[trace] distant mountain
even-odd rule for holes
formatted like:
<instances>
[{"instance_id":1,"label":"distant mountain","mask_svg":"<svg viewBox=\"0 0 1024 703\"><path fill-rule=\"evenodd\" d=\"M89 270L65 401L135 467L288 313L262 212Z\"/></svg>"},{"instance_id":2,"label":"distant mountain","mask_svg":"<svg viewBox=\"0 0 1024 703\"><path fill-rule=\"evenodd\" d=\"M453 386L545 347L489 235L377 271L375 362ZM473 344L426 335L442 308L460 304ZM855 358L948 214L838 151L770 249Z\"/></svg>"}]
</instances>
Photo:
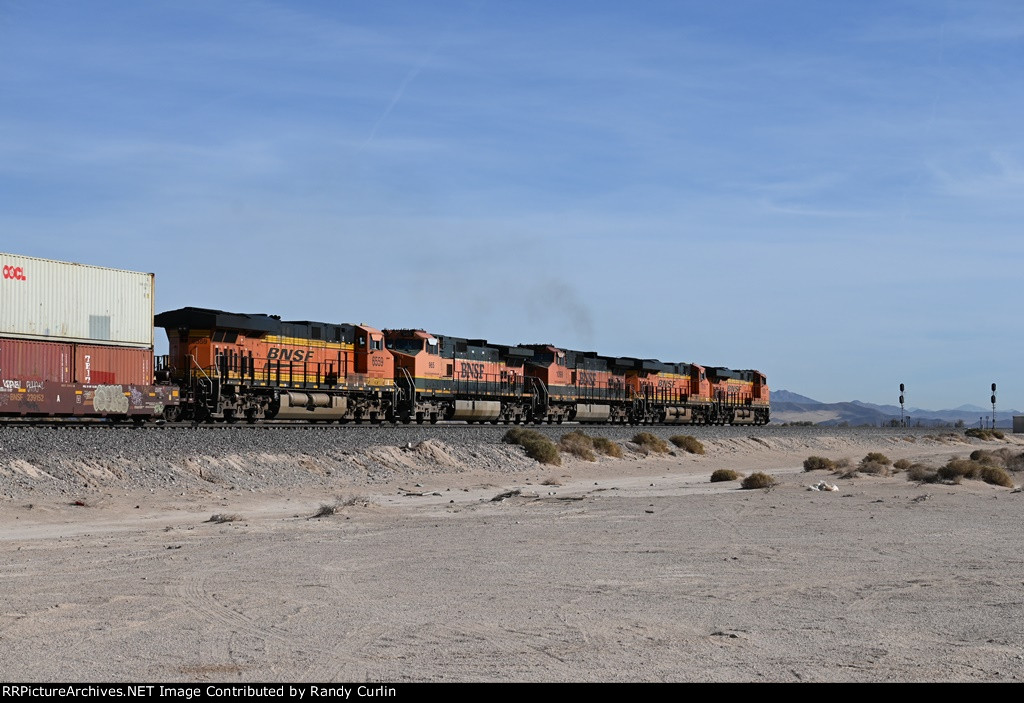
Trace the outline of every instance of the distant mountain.
<instances>
[{"instance_id":1,"label":"distant mountain","mask_svg":"<svg viewBox=\"0 0 1024 703\"><path fill-rule=\"evenodd\" d=\"M772 390L771 395L772 423L808 422L824 426L832 426L841 424L882 426L901 419L901 410L897 405L879 405L857 401L834 403L823 403L787 390ZM960 420L966 427L977 426L982 418L991 420L991 410L968 404L949 410L929 410L917 408L905 408L904 415L911 426L951 426ZM1003 428L1012 428L1012 416L1023 414L1017 410L1000 410L996 414L996 426Z\"/></svg>"},{"instance_id":2,"label":"distant mountain","mask_svg":"<svg viewBox=\"0 0 1024 703\"><path fill-rule=\"evenodd\" d=\"M991 408L987 409L980 406L969 404L965 404L953 409L957 411L975 413L980 413L991 412Z\"/></svg>"},{"instance_id":3,"label":"distant mountain","mask_svg":"<svg viewBox=\"0 0 1024 703\"><path fill-rule=\"evenodd\" d=\"M820 402L804 396L785 390L772 390L770 396L772 401L776 401L789 403L820 404Z\"/></svg>"}]
</instances>

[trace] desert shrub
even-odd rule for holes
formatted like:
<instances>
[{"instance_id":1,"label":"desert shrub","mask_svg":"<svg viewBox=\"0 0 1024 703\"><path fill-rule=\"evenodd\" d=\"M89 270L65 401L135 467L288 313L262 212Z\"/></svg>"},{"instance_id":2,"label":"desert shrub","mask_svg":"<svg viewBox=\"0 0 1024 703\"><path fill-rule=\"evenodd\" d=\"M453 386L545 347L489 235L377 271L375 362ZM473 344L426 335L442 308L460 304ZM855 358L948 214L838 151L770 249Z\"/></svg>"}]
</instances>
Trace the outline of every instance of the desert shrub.
<instances>
[{"instance_id":1,"label":"desert shrub","mask_svg":"<svg viewBox=\"0 0 1024 703\"><path fill-rule=\"evenodd\" d=\"M976 479L980 474L980 470L983 465L977 462L967 459L952 458L948 461L946 465L938 469L938 475L941 480L955 483L959 483L961 479Z\"/></svg>"},{"instance_id":2,"label":"desert shrub","mask_svg":"<svg viewBox=\"0 0 1024 703\"><path fill-rule=\"evenodd\" d=\"M935 469L923 464L915 463L907 468L907 480L925 483L934 483L939 480L938 473Z\"/></svg>"},{"instance_id":3,"label":"desert shrub","mask_svg":"<svg viewBox=\"0 0 1024 703\"><path fill-rule=\"evenodd\" d=\"M1024 470L1024 453L1013 455L1011 452L1009 457L1005 461L1005 467L1012 471L1019 471Z\"/></svg>"},{"instance_id":4,"label":"desert shrub","mask_svg":"<svg viewBox=\"0 0 1024 703\"><path fill-rule=\"evenodd\" d=\"M1013 452L1008 446L994 450L978 449L973 451L970 455L970 459L975 461L994 466L1004 467L1015 458Z\"/></svg>"},{"instance_id":5,"label":"desert shrub","mask_svg":"<svg viewBox=\"0 0 1024 703\"><path fill-rule=\"evenodd\" d=\"M594 443L592 439L580 430L575 430L562 436L559 442L559 449L587 461L596 461L596 456L594 452Z\"/></svg>"},{"instance_id":6,"label":"desert shrub","mask_svg":"<svg viewBox=\"0 0 1024 703\"><path fill-rule=\"evenodd\" d=\"M1011 476L1004 468L969 459L961 459L955 458L948 461L946 465L937 470L939 479L952 483L960 483L962 479L981 480L991 484L1012 488L1014 484Z\"/></svg>"},{"instance_id":7,"label":"desert shrub","mask_svg":"<svg viewBox=\"0 0 1024 703\"><path fill-rule=\"evenodd\" d=\"M337 509L337 504L322 504L317 511L313 514L313 518L327 517L331 516L335 514Z\"/></svg>"},{"instance_id":8,"label":"desert shrub","mask_svg":"<svg viewBox=\"0 0 1024 703\"><path fill-rule=\"evenodd\" d=\"M522 446L528 456L541 463L560 466L561 462L558 446L544 435L534 430L516 427L507 431L502 440L503 442Z\"/></svg>"},{"instance_id":9,"label":"desert shrub","mask_svg":"<svg viewBox=\"0 0 1024 703\"><path fill-rule=\"evenodd\" d=\"M804 460L803 467L805 471L824 470L831 470L835 468L835 463L831 460L827 458L818 456L811 456Z\"/></svg>"},{"instance_id":10,"label":"desert shrub","mask_svg":"<svg viewBox=\"0 0 1024 703\"><path fill-rule=\"evenodd\" d=\"M207 522L218 524L240 521L243 518L237 514L213 514Z\"/></svg>"},{"instance_id":11,"label":"desert shrub","mask_svg":"<svg viewBox=\"0 0 1024 703\"><path fill-rule=\"evenodd\" d=\"M888 466L892 464L891 460L885 455L879 452L870 452L862 459L861 464L872 462Z\"/></svg>"},{"instance_id":12,"label":"desert shrub","mask_svg":"<svg viewBox=\"0 0 1024 703\"><path fill-rule=\"evenodd\" d=\"M763 472L755 472L743 479L741 486L744 489L752 489L769 488L773 486L777 483L776 479L772 476Z\"/></svg>"},{"instance_id":13,"label":"desert shrub","mask_svg":"<svg viewBox=\"0 0 1024 703\"><path fill-rule=\"evenodd\" d=\"M561 464L559 449L551 440L542 436L537 437L527 437L520 443L526 452L527 456L541 463L557 466Z\"/></svg>"},{"instance_id":14,"label":"desert shrub","mask_svg":"<svg viewBox=\"0 0 1024 703\"><path fill-rule=\"evenodd\" d=\"M970 428L965 431L965 436L981 439L986 441L996 439L1001 440L1005 438L1003 431L992 429Z\"/></svg>"},{"instance_id":15,"label":"desert shrub","mask_svg":"<svg viewBox=\"0 0 1024 703\"><path fill-rule=\"evenodd\" d=\"M833 460L833 465L836 470L841 470L846 469L850 467L852 463L850 459L845 457L837 460Z\"/></svg>"},{"instance_id":16,"label":"desert shrub","mask_svg":"<svg viewBox=\"0 0 1024 703\"><path fill-rule=\"evenodd\" d=\"M740 478L740 474L733 470L727 469L718 469L713 472L710 478L711 482L734 481Z\"/></svg>"},{"instance_id":17,"label":"desert shrub","mask_svg":"<svg viewBox=\"0 0 1024 703\"><path fill-rule=\"evenodd\" d=\"M637 445L646 450L658 453L667 453L669 450L668 444L662 439L648 432L640 432L633 437L632 442Z\"/></svg>"},{"instance_id":18,"label":"desert shrub","mask_svg":"<svg viewBox=\"0 0 1024 703\"><path fill-rule=\"evenodd\" d=\"M541 482L541 485L548 486L563 486L562 482L556 477L549 477Z\"/></svg>"},{"instance_id":19,"label":"desert shrub","mask_svg":"<svg viewBox=\"0 0 1024 703\"><path fill-rule=\"evenodd\" d=\"M689 453L703 455L705 451L703 444L694 437L686 435L674 435L668 440L677 447L683 449Z\"/></svg>"},{"instance_id":20,"label":"desert shrub","mask_svg":"<svg viewBox=\"0 0 1024 703\"><path fill-rule=\"evenodd\" d=\"M979 470L979 478L987 483L1010 488L1014 488L1014 483L1012 478L1006 470L1000 467L996 466L983 465Z\"/></svg>"},{"instance_id":21,"label":"desert shrub","mask_svg":"<svg viewBox=\"0 0 1024 703\"><path fill-rule=\"evenodd\" d=\"M856 469L857 472L863 474L887 477L891 475L891 470L889 466L883 463L875 461L862 461Z\"/></svg>"},{"instance_id":22,"label":"desert shrub","mask_svg":"<svg viewBox=\"0 0 1024 703\"><path fill-rule=\"evenodd\" d=\"M523 439L527 437L544 437L540 433L534 430L523 427L513 427L506 432L502 439L502 443L515 444L522 444Z\"/></svg>"},{"instance_id":23,"label":"desert shrub","mask_svg":"<svg viewBox=\"0 0 1024 703\"><path fill-rule=\"evenodd\" d=\"M907 459L899 459L893 463L893 469L900 471L905 471L912 466L912 462Z\"/></svg>"},{"instance_id":24,"label":"desert shrub","mask_svg":"<svg viewBox=\"0 0 1024 703\"><path fill-rule=\"evenodd\" d=\"M604 437L595 437L593 440L594 449L603 454L616 458L621 458L623 454L621 446L617 443L610 440Z\"/></svg>"}]
</instances>

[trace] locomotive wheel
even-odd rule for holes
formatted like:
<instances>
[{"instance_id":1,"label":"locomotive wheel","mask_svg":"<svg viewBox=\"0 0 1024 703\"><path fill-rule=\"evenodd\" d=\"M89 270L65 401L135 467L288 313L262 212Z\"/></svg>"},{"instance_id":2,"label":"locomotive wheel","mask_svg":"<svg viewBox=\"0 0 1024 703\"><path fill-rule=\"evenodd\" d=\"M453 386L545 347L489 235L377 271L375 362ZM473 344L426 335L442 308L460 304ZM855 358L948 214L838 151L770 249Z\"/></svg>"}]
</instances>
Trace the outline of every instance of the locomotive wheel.
<instances>
[{"instance_id":1,"label":"locomotive wheel","mask_svg":"<svg viewBox=\"0 0 1024 703\"><path fill-rule=\"evenodd\" d=\"M424 423L425 417L423 412L417 412L416 415L416 423L421 425Z\"/></svg>"}]
</instances>

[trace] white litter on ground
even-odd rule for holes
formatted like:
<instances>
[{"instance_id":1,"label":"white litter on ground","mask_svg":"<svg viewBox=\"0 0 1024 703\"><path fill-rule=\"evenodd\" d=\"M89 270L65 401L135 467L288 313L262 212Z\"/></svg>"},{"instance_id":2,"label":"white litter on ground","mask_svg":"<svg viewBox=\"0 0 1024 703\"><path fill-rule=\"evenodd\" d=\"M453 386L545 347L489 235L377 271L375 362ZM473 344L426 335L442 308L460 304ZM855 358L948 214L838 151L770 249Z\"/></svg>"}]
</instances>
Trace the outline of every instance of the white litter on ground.
<instances>
[{"instance_id":1,"label":"white litter on ground","mask_svg":"<svg viewBox=\"0 0 1024 703\"><path fill-rule=\"evenodd\" d=\"M839 491L838 485L830 484L823 480L816 484L808 486L808 490L815 491Z\"/></svg>"}]
</instances>

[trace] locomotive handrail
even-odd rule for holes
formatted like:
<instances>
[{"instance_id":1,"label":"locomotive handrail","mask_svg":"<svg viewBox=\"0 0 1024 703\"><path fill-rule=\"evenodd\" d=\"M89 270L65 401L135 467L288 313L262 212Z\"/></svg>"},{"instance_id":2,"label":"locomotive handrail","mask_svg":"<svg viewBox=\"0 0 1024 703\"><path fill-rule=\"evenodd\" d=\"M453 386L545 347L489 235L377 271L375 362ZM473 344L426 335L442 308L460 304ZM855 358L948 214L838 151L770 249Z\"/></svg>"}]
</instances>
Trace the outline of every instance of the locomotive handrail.
<instances>
[{"instance_id":1,"label":"locomotive handrail","mask_svg":"<svg viewBox=\"0 0 1024 703\"><path fill-rule=\"evenodd\" d=\"M195 365L202 375L212 384L212 380L206 373L201 365L199 365L197 360L193 354L189 354L188 356Z\"/></svg>"},{"instance_id":2,"label":"locomotive handrail","mask_svg":"<svg viewBox=\"0 0 1024 703\"><path fill-rule=\"evenodd\" d=\"M415 382L407 368L399 366L395 367L402 372L405 381L408 385L409 391L409 398L410 402L415 402L415 392L416 394Z\"/></svg>"}]
</instances>

